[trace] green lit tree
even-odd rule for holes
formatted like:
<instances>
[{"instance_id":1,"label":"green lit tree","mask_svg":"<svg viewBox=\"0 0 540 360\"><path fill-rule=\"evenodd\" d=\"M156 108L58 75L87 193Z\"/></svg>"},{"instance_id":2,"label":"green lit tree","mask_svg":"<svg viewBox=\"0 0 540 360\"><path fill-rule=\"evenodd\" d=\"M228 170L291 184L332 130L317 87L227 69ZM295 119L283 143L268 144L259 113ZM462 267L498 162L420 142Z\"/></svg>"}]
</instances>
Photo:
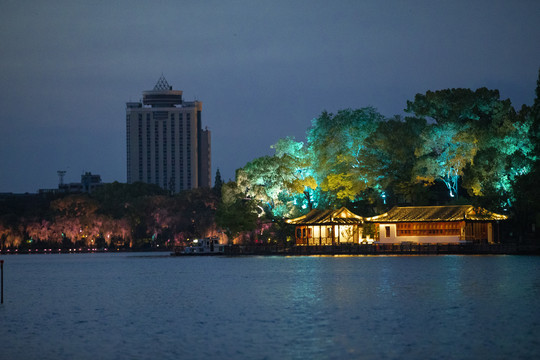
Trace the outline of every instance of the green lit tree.
<instances>
[{"instance_id":1,"label":"green lit tree","mask_svg":"<svg viewBox=\"0 0 540 360\"><path fill-rule=\"evenodd\" d=\"M484 135L481 139L480 149L475 159L474 166L470 166L466 174L464 185L472 195L484 198L483 202L488 201L491 208L511 208L517 196L515 186L520 179L530 177L534 173L538 158L539 149L538 144L539 125L538 115L540 87L540 77L539 79L535 104L531 107L524 105L520 111L516 113L513 109L508 111L502 116L495 117L492 122L483 127L479 132ZM525 179L521 183L520 191L524 190L523 185L530 181Z\"/></svg>"},{"instance_id":2,"label":"green lit tree","mask_svg":"<svg viewBox=\"0 0 540 360\"><path fill-rule=\"evenodd\" d=\"M492 131L490 137L480 144L480 150L475 158L474 166L469 167L464 180L464 186L473 196L487 196L498 201L498 206L505 207L511 206L515 196L513 187L518 178L527 174L532 170L536 156L532 140L529 136L532 124L531 118L527 116L522 118L517 115L516 119L509 119Z\"/></svg>"},{"instance_id":3,"label":"green lit tree","mask_svg":"<svg viewBox=\"0 0 540 360\"><path fill-rule=\"evenodd\" d=\"M366 141L375 133L380 122L384 121L384 117L373 108L368 107L355 110L348 109L339 111L334 115L324 111L318 118L314 119L307 133L307 137L309 150L313 157L313 165L314 177L323 191L334 195L334 200L354 200L364 191L371 187L375 187L377 179L372 174L370 164L365 162Z\"/></svg>"},{"instance_id":4,"label":"green lit tree","mask_svg":"<svg viewBox=\"0 0 540 360\"><path fill-rule=\"evenodd\" d=\"M430 183L437 179L443 181L448 188L451 197L457 196L458 180L463 179L463 185L471 195L480 196L485 193L486 189L499 187L508 191L514 177L528 171L527 166L523 161L530 154L527 136L522 136L530 126L523 122L516 121L516 114L509 100L500 100L498 91L481 88L474 91L467 89L448 89L433 92L429 91L424 94L417 94L414 101L408 101L406 111L428 120L431 124L422 136L423 143L417 150L418 162L415 167L417 179ZM512 170L513 166L508 167L508 162L515 162L517 169ZM510 170L507 174L502 173L506 167ZM495 179L499 179L499 185L495 184ZM516 152L519 146L521 153Z\"/></svg>"},{"instance_id":5,"label":"green lit tree","mask_svg":"<svg viewBox=\"0 0 540 360\"><path fill-rule=\"evenodd\" d=\"M275 149L275 157L277 157L283 172L283 188L288 195L297 199L300 196L302 204L311 210L313 208L316 196L317 183L314 176L313 166L313 158L303 142L296 142L293 138L287 137L279 140L276 144L271 147Z\"/></svg>"},{"instance_id":6,"label":"green lit tree","mask_svg":"<svg viewBox=\"0 0 540 360\"><path fill-rule=\"evenodd\" d=\"M367 139L363 162L368 165L365 170L371 172L371 177L377 179L377 184L381 198L378 200L385 205L395 205L401 203L411 203L419 201L421 197L425 197L426 187L418 186L417 182L413 177L413 171L416 161L415 150L420 146L421 134L426 127L426 121L420 118L410 117L402 118L397 116L379 123L377 131Z\"/></svg>"},{"instance_id":7,"label":"green lit tree","mask_svg":"<svg viewBox=\"0 0 540 360\"><path fill-rule=\"evenodd\" d=\"M271 147L275 150L274 156L264 156L253 160L237 171L236 181L240 189L244 191L246 197L253 200L261 210L261 213L267 210L270 215L279 217L295 215L299 208L312 208L316 198L315 193L317 184L312 174L311 159L303 143L295 141L291 138L283 138Z\"/></svg>"},{"instance_id":8,"label":"green lit tree","mask_svg":"<svg viewBox=\"0 0 540 360\"><path fill-rule=\"evenodd\" d=\"M473 163L475 155L478 150L478 142L475 137L469 126L450 123L444 123L441 125L433 125L426 127L425 131L421 133L422 144L417 148L415 153L418 159L415 165L414 171L417 181L425 182L432 185L435 180L441 180L446 186L449 191L450 197L458 197L458 180L463 174L465 167Z\"/></svg>"}]
</instances>

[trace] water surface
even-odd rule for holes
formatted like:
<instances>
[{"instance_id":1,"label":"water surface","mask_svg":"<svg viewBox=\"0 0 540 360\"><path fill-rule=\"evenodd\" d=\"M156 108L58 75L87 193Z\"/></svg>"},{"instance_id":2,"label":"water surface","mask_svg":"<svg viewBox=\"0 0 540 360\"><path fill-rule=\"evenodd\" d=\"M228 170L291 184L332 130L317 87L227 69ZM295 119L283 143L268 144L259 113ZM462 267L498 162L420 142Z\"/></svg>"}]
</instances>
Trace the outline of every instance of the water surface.
<instances>
[{"instance_id":1,"label":"water surface","mask_svg":"<svg viewBox=\"0 0 540 360\"><path fill-rule=\"evenodd\" d=\"M238 359L480 359L527 359L540 357L540 258L525 256L391 256L321 257L171 257L166 254L124 254L4 255L4 304L0 306L0 359L195 359L199 358Z\"/></svg>"}]
</instances>

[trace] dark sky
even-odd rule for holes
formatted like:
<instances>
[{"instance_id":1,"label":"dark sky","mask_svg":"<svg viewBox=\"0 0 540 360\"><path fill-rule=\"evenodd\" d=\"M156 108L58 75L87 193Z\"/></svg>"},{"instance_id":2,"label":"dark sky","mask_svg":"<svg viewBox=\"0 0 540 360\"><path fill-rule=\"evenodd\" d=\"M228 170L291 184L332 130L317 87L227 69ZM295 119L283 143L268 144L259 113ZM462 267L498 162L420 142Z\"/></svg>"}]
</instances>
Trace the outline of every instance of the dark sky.
<instances>
[{"instance_id":1,"label":"dark sky","mask_svg":"<svg viewBox=\"0 0 540 360\"><path fill-rule=\"evenodd\" d=\"M337 1L98 1L48 1L0 0L0 192L34 192L41 188L55 188L58 183L57 170L67 170L65 182L77 182L84 171L100 174L105 182L126 182L125 102L140 100L142 91L151 90L162 73L175 90L184 90L184 100L198 99L203 102L203 125L212 130L212 152L213 172L219 167L225 180L234 179L234 171L256 157L272 153L270 146L282 137L291 136L304 141L305 131L321 111L372 106L387 117L403 113L407 100L424 91L459 87L500 89L501 98L510 98L515 108L533 102L540 61L540 0L394 1L371 0Z\"/></svg>"}]
</instances>

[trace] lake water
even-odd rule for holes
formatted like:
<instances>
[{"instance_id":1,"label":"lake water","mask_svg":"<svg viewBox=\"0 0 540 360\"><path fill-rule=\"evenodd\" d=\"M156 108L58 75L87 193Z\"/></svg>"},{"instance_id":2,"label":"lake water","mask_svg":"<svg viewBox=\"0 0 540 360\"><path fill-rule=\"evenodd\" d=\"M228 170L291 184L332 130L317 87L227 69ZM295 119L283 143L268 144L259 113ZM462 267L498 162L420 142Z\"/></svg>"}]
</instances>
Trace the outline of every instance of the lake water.
<instances>
[{"instance_id":1,"label":"lake water","mask_svg":"<svg viewBox=\"0 0 540 360\"><path fill-rule=\"evenodd\" d=\"M524 256L393 256L323 257L172 257L167 254L121 254L0 255L4 261L4 304L0 306L0 359L407 359L531 359L540 357L540 257Z\"/></svg>"}]
</instances>

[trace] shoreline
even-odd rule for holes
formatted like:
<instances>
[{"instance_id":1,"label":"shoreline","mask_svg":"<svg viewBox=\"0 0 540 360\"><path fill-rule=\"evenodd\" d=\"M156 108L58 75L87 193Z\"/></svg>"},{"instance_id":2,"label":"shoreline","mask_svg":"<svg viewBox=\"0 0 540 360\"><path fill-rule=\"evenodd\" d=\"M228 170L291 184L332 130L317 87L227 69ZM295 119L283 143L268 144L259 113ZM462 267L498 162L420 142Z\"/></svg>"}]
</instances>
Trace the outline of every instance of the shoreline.
<instances>
[{"instance_id":1,"label":"shoreline","mask_svg":"<svg viewBox=\"0 0 540 360\"><path fill-rule=\"evenodd\" d=\"M221 254L182 254L180 250L176 250L170 255L175 256L237 256L250 255L265 256L263 255L274 256L278 255L287 256L300 256L323 255L331 256L348 255L540 255L540 245L532 244L341 244L343 245L325 246L296 246L288 247L276 245L230 245L225 247L225 252Z\"/></svg>"},{"instance_id":2,"label":"shoreline","mask_svg":"<svg viewBox=\"0 0 540 360\"><path fill-rule=\"evenodd\" d=\"M267 245L226 245L223 253L211 254L204 253L200 254L183 254L181 247L174 249L151 249L129 250L81 249L74 250L52 249L44 249L22 250L12 249L0 251L0 255L67 254L79 254L128 253L140 253L144 252L167 253L173 256L246 256L250 255L261 256L312 256L369 255L540 255L540 244L526 244L511 243L507 244L345 244L330 246L295 246Z\"/></svg>"}]
</instances>

